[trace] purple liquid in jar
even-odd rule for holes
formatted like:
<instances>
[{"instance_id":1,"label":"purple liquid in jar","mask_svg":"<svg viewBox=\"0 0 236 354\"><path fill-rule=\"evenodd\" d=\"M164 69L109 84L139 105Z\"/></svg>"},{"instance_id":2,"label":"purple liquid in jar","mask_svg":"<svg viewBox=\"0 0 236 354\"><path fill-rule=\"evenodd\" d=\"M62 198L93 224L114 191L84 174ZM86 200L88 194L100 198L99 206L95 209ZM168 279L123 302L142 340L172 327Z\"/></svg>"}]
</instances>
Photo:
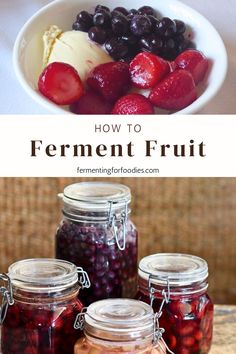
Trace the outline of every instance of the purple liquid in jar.
<instances>
[{"instance_id":1,"label":"purple liquid in jar","mask_svg":"<svg viewBox=\"0 0 236 354\"><path fill-rule=\"evenodd\" d=\"M67 262L50 259L35 259L16 262L9 269L9 276L11 280L12 295L15 302L8 306L5 318L3 320L1 331L1 346L2 354L73 354L76 341L81 337L82 331L74 329L74 324L77 314L82 311L83 305L79 298L79 292L80 286L78 282L78 276L76 267L72 264Z\"/></svg>"},{"instance_id":2,"label":"purple liquid in jar","mask_svg":"<svg viewBox=\"0 0 236 354\"><path fill-rule=\"evenodd\" d=\"M91 287L83 291L82 300L86 306L93 302L101 299L123 297L133 298L136 292L137 268L137 254L138 250L137 239L137 230L131 221L128 216L129 212L128 205L130 201L130 192L128 188L122 185L118 185L111 183L80 183L71 188L77 190L76 196L79 200L77 204L71 204L67 194L65 198L66 188L63 196L64 204L63 209L64 217L56 233L56 258L63 259L82 267L88 273L91 283ZM84 187L89 195L89 200L81 202L81 188L84 192ZM96 199L102 199L101 204L99 209L94 203L94 195L96 192L100 196ZM116 202L112 201L113 196L118 188L122 194ZM101 193L105 194L104 201ZM113 219L113 223L108 221ZM109 200L111 204L107 202Z\"/></svg>"}]
</instances>

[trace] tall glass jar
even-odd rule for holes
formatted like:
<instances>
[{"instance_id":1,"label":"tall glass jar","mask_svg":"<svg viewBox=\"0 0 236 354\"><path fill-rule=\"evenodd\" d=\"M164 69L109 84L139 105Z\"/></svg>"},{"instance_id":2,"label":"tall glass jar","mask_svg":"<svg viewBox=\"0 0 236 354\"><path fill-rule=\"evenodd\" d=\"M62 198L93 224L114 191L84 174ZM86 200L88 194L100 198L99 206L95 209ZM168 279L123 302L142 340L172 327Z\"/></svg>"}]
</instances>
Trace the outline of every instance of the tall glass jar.
<instances>
[{"instance_id":1,"label":"tall glass jar","mask_svg":"<svg viewBox=\"0 0 236 354\"><path fill-rule=\"evenodd\" d=\"M137 285L137 232L135 227L129 217L130 211L131 194L129 188L123 185L111 183L95 182L80 183L73 184L65 188L62 197L63 203L63 207L62 211L64 216L56 234L56 257L60 259L64 259L82 267L89 275L91 282L91 288L84 292L82 298L83 302L87 305L97 300L108 298L126 297L131 298L135 296Z\"/></svg>"},{"instance_id":2,"label":"tall glass jar","mask_svg":"<svg viewBox=\"0 0 236 354\"><path fill-rule=\"evenodd\" d=\"M207 293L208 283L207 284L208 270L207 263L202 259L195 256L183 254L156 254L144 258L140 261L139 268L139 272L138 291L137 298L152 305L155 312L160 314L160 326L165 328L165 332L163 336L170 349L176 354L205 354L209 352L211 346L213 325L213 304Z\"/></svg>"},{"instance_id":3,"label":"tall glass jar","mask_svg":"<svg viewBox=\"0 0 236 354\"><path fill-rule=\"evenodd\" d=\"M99 354L103 353L108 354L160 354L166 353L165 345L161 338L161 330L157 328L153 309L148 305L140 301L128 299L109 299L96 302L88 307L86 314L80 314L77 319L76 327L80 328L83 323L85 337L80 339L76 344L74 354Z\"/></svg>"},{"instance_id":4,"label":"tall glass jar","mask_svg":"<svg viewBox=\"0 0 236 354\"><path fill-rule=\"evenodd\" d=\"M29 259L14 263L10 266L8 275L4 274L0 275L0 280L5 283L1 288L1 293L3 294L0 318L2 326L1 341L1 346L2 354L73 354L74 344L81 335L81 332L74 329L74 322L78 312L82 309L83 305L78 298L78 294L81 287L79 278L83 279L84 286L89 286L89 281L85 272L81 269L77 270L76 266L71 263L65 261L50 259Z\"/></svg>"}]
</instances>

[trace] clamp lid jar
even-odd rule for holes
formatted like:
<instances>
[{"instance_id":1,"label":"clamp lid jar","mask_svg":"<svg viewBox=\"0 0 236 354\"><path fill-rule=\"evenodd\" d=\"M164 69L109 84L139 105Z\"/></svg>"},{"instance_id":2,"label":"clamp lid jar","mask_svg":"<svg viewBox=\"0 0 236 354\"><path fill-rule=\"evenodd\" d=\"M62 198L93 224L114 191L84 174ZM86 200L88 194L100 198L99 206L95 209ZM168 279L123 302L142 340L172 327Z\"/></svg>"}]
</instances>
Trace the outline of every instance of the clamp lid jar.
<instances>
[{"instance_id":1,"label":"clamp lid jar","mask_svg":"<svg viewBox=\"0 0 236 354\"><path fill-rule=\"evenodd\" d=\"M130 218L131 208L130 210L131 194L130 189L125 185L106 182L84 182L70 185L65 188L63 194L59 194L63 201L63 219L58 228L56 235L56 257L60 259L64 259L83 267L88 273L92 284L91 289L84 293L84 301L86 305L100 299L116 297L132 297L135 295L137 266L137 232L135 227Z\"/></svg>"},{"instance_id":2,"label":"clamp lid jar","mask_svg":"<svg viewBox=\"0 0 236 354\"><path fill-rule=\"evenodd\" d=\"M213 304L207 293L208 284L207 280L208 276L208 266L206 261L196 256L186 254L164 253L159 253L144 258L140 261L138 272L139 274L137 298L151 304L154 310L160 317L160 324L166 330L163 336L170 349L176 354L192 354L196 352L203 354L208 353L211 347L213 323Z\"/></svg>"},{"instance_id":3,"label":"clamp lid jar","mask_svg":"<svg viewBox=\"0 0 236 354\"><path fill-rule=\"evenodd\" d=\"M69 262L53 259L26 259L10 265L8 275L4 274L0 275L0 279L5 283L1 288L3 299L1 314L2 333L1 340L1 349L3 354L20 354L25 353L46 354L71 354L73 351L73 345L82 333L74 330L73 324L77 314L83 306L78 297L80 288L87 287L91 284L87 275L82 269L77 269L75 265Z\"/></svg>"},{"instance_id":4,"label":"clamp lid jar","mask_svg":"<svg viewBox=\"0 0 236 354\"><path fill-rule=\"evenodd\" d=\"M167 279L172 289L175 288L175 291L183 291L183 287L189 288L189 291L191 291L191 286L195 284L204 282L208 276L208 266L206 261L196 256L186 254L164 253L160 253L145 257L140 261L138 271L140 278L159 286L166 286ZM206 282L205 284L206 288L207 286Z\"/></svg>"},{"instance_id":5,"label":"clamp lid jar","mask_svg":"<svg viewBox=\"0 0 236 354\"><path fill-rule=\"evenodd\" d=\"M131 200L131 193L129 188L125 185L106 182L83 182L77 183L65 187L63 194L60 194L65 204L72 207L86 211L103 211L105 214L110 211L110 204L115 210L124 208L124 210ZM76 218L79 216L76 212L75 216Z\"/></svg>"},{"instance_id":6,"label":"clamp lid jar","mask_svg":"<svg viewBox=\"0 0 236 354\"><path fill-rule=\"evenodd\" d=\"M88 307L86 313L82 313L78 315L75 327L80 328L83 324L84 330L85 338L80 339L75 346L75 354L80 354L82 348L86 354L91 351L101 353L101 352L110 353L132 353L137 354L141 353L150 354L155 354L166 353L166 349L165 344L162 340L162 330L156 326L155 316L152 308L148 304L136 300L126 299L109 299L99 301L92 304Z\"/></svg>"}]
</instances>

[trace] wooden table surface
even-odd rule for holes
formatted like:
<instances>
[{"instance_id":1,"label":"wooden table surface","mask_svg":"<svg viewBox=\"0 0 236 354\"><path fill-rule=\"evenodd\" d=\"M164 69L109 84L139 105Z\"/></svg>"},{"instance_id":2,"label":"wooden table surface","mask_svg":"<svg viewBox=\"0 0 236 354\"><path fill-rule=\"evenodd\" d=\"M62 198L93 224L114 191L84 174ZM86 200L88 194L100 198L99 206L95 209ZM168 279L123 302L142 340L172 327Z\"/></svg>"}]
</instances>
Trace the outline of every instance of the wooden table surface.
<instances>
[{"instance_id":1,"label":"wooden table surface","mask_svg":"<svg viewBox=\"0 0 236 354\"><path fill-rule=\"evenodd\" d=\"M214 335L212 348L209 354L236 354L236 306L231 306L215 305L214 328Z\"/></svg>"}]
</instances>

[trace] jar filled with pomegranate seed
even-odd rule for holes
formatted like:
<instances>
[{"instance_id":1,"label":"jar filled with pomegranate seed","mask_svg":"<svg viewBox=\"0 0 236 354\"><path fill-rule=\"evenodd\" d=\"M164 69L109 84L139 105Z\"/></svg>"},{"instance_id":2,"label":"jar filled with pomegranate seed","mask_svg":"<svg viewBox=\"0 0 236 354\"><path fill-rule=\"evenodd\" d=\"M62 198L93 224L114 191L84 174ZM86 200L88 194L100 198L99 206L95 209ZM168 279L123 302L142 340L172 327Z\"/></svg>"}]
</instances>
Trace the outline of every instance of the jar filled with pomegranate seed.
<instances>
[{"instance_id":1,"label":"jar filled with pomegranate seed","mask_svg":"<svg viewBox=\"0 0 236 354\"><path fill-rule=\"evenodd\" d=\"M145 303L137 300L127 299L109 299L105 300L101 300L92 304L87 308L87 312L79 314L74 328L84 328L84 337L76 342L74 354L99 354L103 353L110 354L120 353L131 354L161 354L166 353L166 349L165 344L162 338L162 329L159 328L152 307Z\"/></svg>"},{"instance_id":2,"label":"jar filled with pomegranate seed","mask_svg":"<svg viewBox=\"0 0 236 354\"><path fill-rule=\"evenodd\" d=\"M29 259L17 262L10 266L8 275L4 274L0 275L1 282L5 284L1 287L2 303L0 314L0 318L2 326L1 341L1 346L2 354L73 354L74 345L82 333L74 329L74 322L79 311L84 307L78 298L79 291L81 287L87 287L90 283L86 273L81 269L77 269L75 265L66 261L50 259Z\"/></svg>"},{"instance_id":3,"label":"jar filled with pomegranate seed","mask_svg":"<svg viewBox=\"0 0 236 354\"><path fill-rule=\"evenodd\" d=\"M208 283L207 284L208 272L208 264L202 259L195 256L183 254L168 254L162 253L149 256L142 259L139 264L139 270L138 291L137 298L152 305L155 312L159 314L160 318L160 326L165 328L165 332L163 336L170 350L177 354L205 354L209 352L212 340L213 320L213 304L207 293Z\"/></svg>"},{"instance_id":4,"label":"jar filled with pomegranate seed","mask_svg":"<svg viewBox=\"0 0 236 354\"><path fill-rule=\"evenodd\" d=\"M122 297L131 298L135 296L137 285L137 231L129 216L130 212L131 193L128 187L120 184L97 182L85 182L71 185L65 188L61 197L63 201L63 219L56 233L56 257L60 259L65 259L83 268L88 274L91 281L91 288L85 291L81 297L86 306L93 302L101 299Z\"/></svg>"}]
</instances>

